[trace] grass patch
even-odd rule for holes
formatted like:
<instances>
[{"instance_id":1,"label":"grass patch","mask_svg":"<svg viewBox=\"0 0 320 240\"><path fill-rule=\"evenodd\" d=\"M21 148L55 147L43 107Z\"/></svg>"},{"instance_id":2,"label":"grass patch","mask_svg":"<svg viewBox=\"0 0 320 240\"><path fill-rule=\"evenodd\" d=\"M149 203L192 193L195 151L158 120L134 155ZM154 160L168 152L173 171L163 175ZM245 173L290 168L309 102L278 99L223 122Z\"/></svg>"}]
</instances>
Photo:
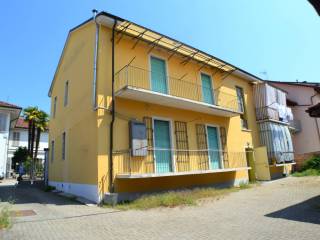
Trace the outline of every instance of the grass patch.
<instances>
[{"instance_id":1,"label":"grass patch","mask_svg":"<svg viewBox=\"0 0 320 240\"><path fill-rule=\"evenodd\" d=\"M313 176L320 176L320 170L314 169L308 169L300 172L296 172L292 174L292 176L297 177Z\"/></svg>"},{"instance_id":2,"label":"grass patch","mask_svg":"<svg viewBox=\"0 0 320 240\"><path fill-rule=\"evenodd\" d=\"M126 202L120 203L114 206L116 208L122 210L129 210L133 209L142 210L161 207L166 207L171 208L179 206L194 206L198 205L198 200L209 198L218 198L227 194L238 191L238 190L250 188L251 184L240 184L240 187L225 188L221 189L215 188L199 188L191 190L171 191L163 193L148 195L142 197L134 201L130 202ZM110 207L110 204L105 206Z\"/></svg>"},{"instance_id":3,"label":"grass patch","mask_svg":"<svg viewBox=\"0 0 320 240\"><path fill-rule=\"evenodd\" d=\"M320 156L315 155L309 159L303 164L302 169L301 171L293 173L292 176L297 177L314 176L320 176Z\"/></svg>"},{"instance_id":4,"label":"grass patch","mask_svg":"<svg viewBox=\"0 0 320 240\"><path fill-rule=\"evenodd\" d=\"M9 209L9 207L5 205L1 207L0 214L0 229L2 229L9 228L11 225L11 219Z\"/></svg>"}]
</instances>

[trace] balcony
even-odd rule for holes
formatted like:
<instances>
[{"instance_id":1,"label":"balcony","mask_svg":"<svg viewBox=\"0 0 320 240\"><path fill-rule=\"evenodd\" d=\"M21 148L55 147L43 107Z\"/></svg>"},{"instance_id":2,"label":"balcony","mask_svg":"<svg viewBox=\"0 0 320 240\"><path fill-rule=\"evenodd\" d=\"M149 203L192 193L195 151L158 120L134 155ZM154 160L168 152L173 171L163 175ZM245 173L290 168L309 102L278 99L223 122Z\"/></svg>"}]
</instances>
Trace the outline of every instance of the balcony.
<instances>
[{"instance_id":1,"label":"balcony","mask_svg":"<svg viewBox=\"0 0 320 240\"><path fill-rule=\"evenodd\" d=\"M166 80L167 86L165 86L165 91L152 90L151 81L152 72L138 67L130 66L126 66L115 74L115 95L118 97L157 104L165 106L200 112L219 116L230 117L235 116L239 114L237 96L219 90L207 89L199 84L168 76L166 76ZM212 101L204 101L203 92L212 97Z\"/></svg>"},{"instance_id":2,"label":"balcony","mask_svg":"<svg viewBox=\"0 0 320 240\"><path fill-rule=\"evenodd\" d=\"M270 107L268 106L264 106L266 107L262 107L256 108L256 117L257 121L267 120L272 119L270 120L280 121L279 118L279 113L277 109L275 108Z\"/></svg>"},{"instance_id":3,"label":"balcony","mask_svg":"<svg viewBox=\"0 0 320 240\"><path fill-rule=\"evenodd\" d=\"M265 106L263 107L256 108L256 120L259 121L263 121L268 120L284 124L290 125L290 122L292 122L295 120L288 120L287 117L289 115L285 115L284 119L282 118L281 117L279 113L279 109L275 108L276 107ZM292 110L289 108L285 108L290 110Z\"/></svg>"},{"instance_id":4,"label":"balcony","mask_svg":"<svg viewBox=\"0 0 320 240\"><path fill-rule=\"evenodd\" d=\"M185 150L163 149L148 149L145 157L132 157L130 150L120 151L114 152L113 157L114 167L114 171L116 178L127 179L138 178L163 177L185 175L192 175L225 172L232 172L251 169L247 166L246 152L227 152L216 150Z\"/></svg>"},{"instance_id":5,"label":"balcony","mask_svg":"<svg viewBox=\"0 0 320 240\"><path fill-rule=\"evenodd\" d=\"M289 121L289 128L292 132L292 133L296 134L294 133L298 133L302 130L301 127L301 121L296 119Z\"/></svg>"}]
</instances>

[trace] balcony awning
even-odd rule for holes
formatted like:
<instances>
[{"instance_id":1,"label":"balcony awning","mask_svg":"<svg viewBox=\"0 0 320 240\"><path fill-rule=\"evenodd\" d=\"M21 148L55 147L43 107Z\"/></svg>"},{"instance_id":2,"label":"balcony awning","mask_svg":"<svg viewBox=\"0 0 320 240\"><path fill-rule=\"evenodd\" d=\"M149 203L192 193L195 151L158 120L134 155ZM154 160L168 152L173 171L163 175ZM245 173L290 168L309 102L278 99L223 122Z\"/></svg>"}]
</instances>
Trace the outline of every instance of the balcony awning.
<instances>
[{"instance_id":1,"label":"balcony awning","mask_svg":"<svg viewBox=\"0 0 320 240\"><path fill-rule=\"evenodd\" d=\"M149 53L155 46L157 46L168 50L169 54L169 60L173 55L177 54L184 57L182 63L185 64L192 60L197 61L201 65L200 69L205 66L214 67L223 71L227 73L233 73L250 81L254 82L263 80L250 73L224 61L207 53L182 42L135 23L125 19L116 16L106 12L101 12L97 15L96 19L98 23L110 27L112 27L115 20L117 20L117 24L116 28L118 40L119 42L124 34L131 37L135 42L133 48L139 41L143 41L148 43L150 47Z\"/></svg>"},{"instance_id":2,"label":"balcony awning","mask_svg":"<svg viewBox=\"0 0 320 240\"><path fill-rule=\"evenodd\" d=\"M239 115L241 113L229 109L218 106L196 101L189 99L174 96L160 93L149 90L144 89L131 86L125 86L125 87L116 92L116 96L137 101L146 102L159 105L170 107L198 112L225 117L231 117Z\"/></svg>"}]
</instances>

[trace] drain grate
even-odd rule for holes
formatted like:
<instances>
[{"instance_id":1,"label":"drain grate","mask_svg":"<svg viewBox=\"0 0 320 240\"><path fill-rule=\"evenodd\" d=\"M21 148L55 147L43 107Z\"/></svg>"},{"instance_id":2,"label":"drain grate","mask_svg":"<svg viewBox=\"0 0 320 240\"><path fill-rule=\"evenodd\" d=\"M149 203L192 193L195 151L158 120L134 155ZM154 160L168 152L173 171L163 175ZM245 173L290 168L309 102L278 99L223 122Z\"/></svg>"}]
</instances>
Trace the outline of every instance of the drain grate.
<instances>
[{"instance_id":1,"label":"drain grate","mask_svg":"<svg viewBox=\"0 0 320 240\"><path fill-rule=\"evenodd\" d=\"M29 216L33 216L37 214L32 210L17 210L15 211L11 211L10 214L12 217L20 217Z\"/></svg>"}]
</instances>

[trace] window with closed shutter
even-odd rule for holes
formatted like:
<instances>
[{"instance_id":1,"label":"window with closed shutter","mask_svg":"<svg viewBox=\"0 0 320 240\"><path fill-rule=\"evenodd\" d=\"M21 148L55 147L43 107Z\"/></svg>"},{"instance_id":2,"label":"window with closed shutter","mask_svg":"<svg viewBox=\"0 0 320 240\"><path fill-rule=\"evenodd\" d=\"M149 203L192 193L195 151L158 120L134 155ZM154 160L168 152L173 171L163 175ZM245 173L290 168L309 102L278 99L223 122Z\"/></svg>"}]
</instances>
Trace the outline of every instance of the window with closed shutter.
<instances>
[{"instance_id":1,"label":"window with closed shutter","mask_svg":"<svg viewBox=\"0 0 320 240\"><path fill-rule=\"evenodd\" d=\"M177 150L175 154L176 154L176 160L177 166L176 166L178 171L188 171L190 170L190 166L189 149L188 137L187 130L187 122L175 121L175 130L176 148Z\"/></svg>"},{"instance_id":2,"label":"window with closed shutter","mask_svg":"<svg viewBox=\"0 0 320 240\"><path fill-rule=\"evenodd\" d=\"M202 150L198 152L198 166L199 170L207 170L209 169L208 152L207 153L208 147L207 141L206 126L203 124L196 124L196 125L197 145L199 150Z\"/></svg>"},{"instance_id":3,"label":"window with closed shutter","mask_svg":"<svg viewBox=\"0 0 320 240\"><path fill-rule=\"evenodd\" d=\"M220 127L220 134L221 146L223 153L223 155L224 167L227 168L229 167L228 155L227 150L227 137L226 128L224 127Z\"/></svg>"},{"instance_id":4,"label":"window with closed shutter","mask_svg":"<svg viewBox=\"0 0 320 240\"><path fill-rule=\"evenodd\" d=\"M148 152L147 156L145 160L145 171L148 172L152 172L155 170L154 167L154 161L153 142L153 127L152 121L153 121L151 117L144 117L143 120L146 126L146 131L148 148Z\"/></svg>"}]
</instances>

